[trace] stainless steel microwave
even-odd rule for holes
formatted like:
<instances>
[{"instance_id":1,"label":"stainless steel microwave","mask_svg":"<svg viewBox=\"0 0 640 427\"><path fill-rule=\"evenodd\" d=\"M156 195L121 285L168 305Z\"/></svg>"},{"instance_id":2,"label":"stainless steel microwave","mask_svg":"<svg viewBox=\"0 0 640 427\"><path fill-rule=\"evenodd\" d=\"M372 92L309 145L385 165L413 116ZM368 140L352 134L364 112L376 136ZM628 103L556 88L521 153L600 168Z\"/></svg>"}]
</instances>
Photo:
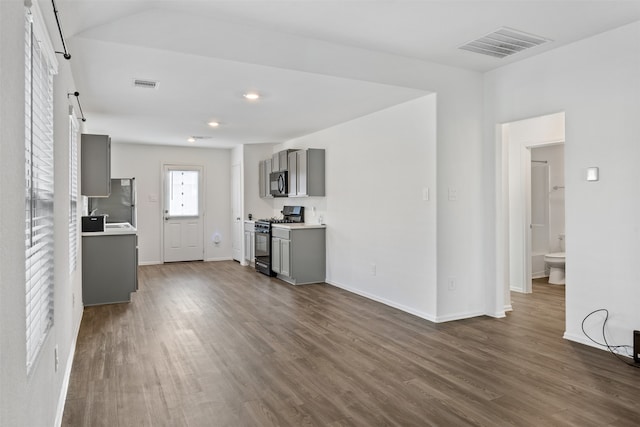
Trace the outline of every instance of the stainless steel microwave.
<instances>
[{"instance_id":1,"label":"stainless steel microwave","mask_svg":"<svg viewBox=\"0 0 640 427\"><path fill-rule=\"evenodd\" d=\"M271 172L270 175L270 194L275 197L288 197L288 175L287 171Z\"/></svg>"}]
</instances>

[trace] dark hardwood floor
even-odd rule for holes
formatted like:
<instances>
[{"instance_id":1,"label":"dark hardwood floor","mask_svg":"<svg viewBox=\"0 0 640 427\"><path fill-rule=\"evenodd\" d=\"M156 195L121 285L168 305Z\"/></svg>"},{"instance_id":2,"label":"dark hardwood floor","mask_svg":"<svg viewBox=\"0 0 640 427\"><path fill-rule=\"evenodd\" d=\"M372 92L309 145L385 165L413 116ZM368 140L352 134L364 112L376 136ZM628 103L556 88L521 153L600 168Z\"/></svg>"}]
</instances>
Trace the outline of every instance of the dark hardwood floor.
<instances>
[{"instance_id":1,"label":"dark hardwood floor","mask_svg":"<svg viewBox=\"0 0 640 427\"><path fill-rule=\"evenodd\" d=\"M234 262L182 263L139 267L140 286L131 303L85 308L63 419L64 426L539 426L640 426L640 370L627 367L608 353L564 340L564 287L535 283L533 295L512 294L514 310L505 320L482 317L437 325L328 285L293 286L261 275Z\"/></svg>"}]
</instances>

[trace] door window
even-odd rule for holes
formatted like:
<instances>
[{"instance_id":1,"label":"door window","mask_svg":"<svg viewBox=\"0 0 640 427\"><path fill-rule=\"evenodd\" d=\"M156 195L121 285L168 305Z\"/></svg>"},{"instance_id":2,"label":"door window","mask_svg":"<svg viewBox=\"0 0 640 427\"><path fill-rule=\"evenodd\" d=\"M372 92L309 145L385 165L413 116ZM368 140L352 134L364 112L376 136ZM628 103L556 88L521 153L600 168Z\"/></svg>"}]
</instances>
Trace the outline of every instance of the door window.
<instances>
[{"instance_id":1,"label":"door window","mask_svg":"<svg viewBox=\"0 0 640 427\"><path fill-rule=\"evenodd\" d=\"M188 216L193 217L199 215L199 171L189 170L171 170L169 173L169 200L168 213L170 217L183 217Z\"/></svg>"}]
</instances>

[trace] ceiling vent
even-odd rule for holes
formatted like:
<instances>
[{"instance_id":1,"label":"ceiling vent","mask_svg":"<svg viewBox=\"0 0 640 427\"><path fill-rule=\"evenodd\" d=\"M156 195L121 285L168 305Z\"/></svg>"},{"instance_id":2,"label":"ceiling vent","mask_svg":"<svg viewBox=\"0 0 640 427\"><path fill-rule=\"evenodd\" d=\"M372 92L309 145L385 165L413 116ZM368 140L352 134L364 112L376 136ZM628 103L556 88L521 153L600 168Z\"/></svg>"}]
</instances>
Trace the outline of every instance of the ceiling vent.
<instances>
[{"instance_id":1,"label":"ceiling vent","mask_svg":"<svg viewBox=\"0 0 640 427\"><path fill-rule=\"evenodd\" d=\"M133 83L134 87L144 88L151 89L157 89L159 83L158 81L148 80L138 79L134 79Z\"/></svg>"},{"instance_id":2,"label":"ceiling vent","mask_svg":"<svg viewBox=\"0 0 640 427\"><path fill-rule=\"evenodd\" d=\"M503 58L527 49L535 47L551 41L551 40L509 28L503 27L485 36L467 43L458 48L498 58Z\"/></svg>"}]
</instances>

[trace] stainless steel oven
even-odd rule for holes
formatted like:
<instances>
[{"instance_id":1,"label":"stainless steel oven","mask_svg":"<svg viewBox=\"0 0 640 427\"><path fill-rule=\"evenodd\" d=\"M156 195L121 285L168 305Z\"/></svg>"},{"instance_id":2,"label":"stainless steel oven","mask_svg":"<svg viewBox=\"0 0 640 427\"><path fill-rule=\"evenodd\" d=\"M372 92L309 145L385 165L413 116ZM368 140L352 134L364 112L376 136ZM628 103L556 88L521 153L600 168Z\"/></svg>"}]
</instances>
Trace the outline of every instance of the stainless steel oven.
<instances>
[{"instance_id":1,"label":"stainless steel oven","mask_svg":"<svg viewBox=\"0 0 640 427\"><path fill-rule=\"evenodd\" d=\"M270 276L274 276L277 274L271 270L271 227L272 223L304 223L304 207L300 206L283 206L282 214L282 218L259 219L255 221L255 267L257 271Z\"/></svg>"},{"instance_id":2,"label":"stainless steel oven","mask_svg":"<svg viewBox=\"0 0 640 427\"><path fill-rule=\"evenodd\" d=\"M271 264L271 225L270 220L257 220L255 223L255 267L257 271L267 275L272 275Z\"/></svg>"}]
</instances>

